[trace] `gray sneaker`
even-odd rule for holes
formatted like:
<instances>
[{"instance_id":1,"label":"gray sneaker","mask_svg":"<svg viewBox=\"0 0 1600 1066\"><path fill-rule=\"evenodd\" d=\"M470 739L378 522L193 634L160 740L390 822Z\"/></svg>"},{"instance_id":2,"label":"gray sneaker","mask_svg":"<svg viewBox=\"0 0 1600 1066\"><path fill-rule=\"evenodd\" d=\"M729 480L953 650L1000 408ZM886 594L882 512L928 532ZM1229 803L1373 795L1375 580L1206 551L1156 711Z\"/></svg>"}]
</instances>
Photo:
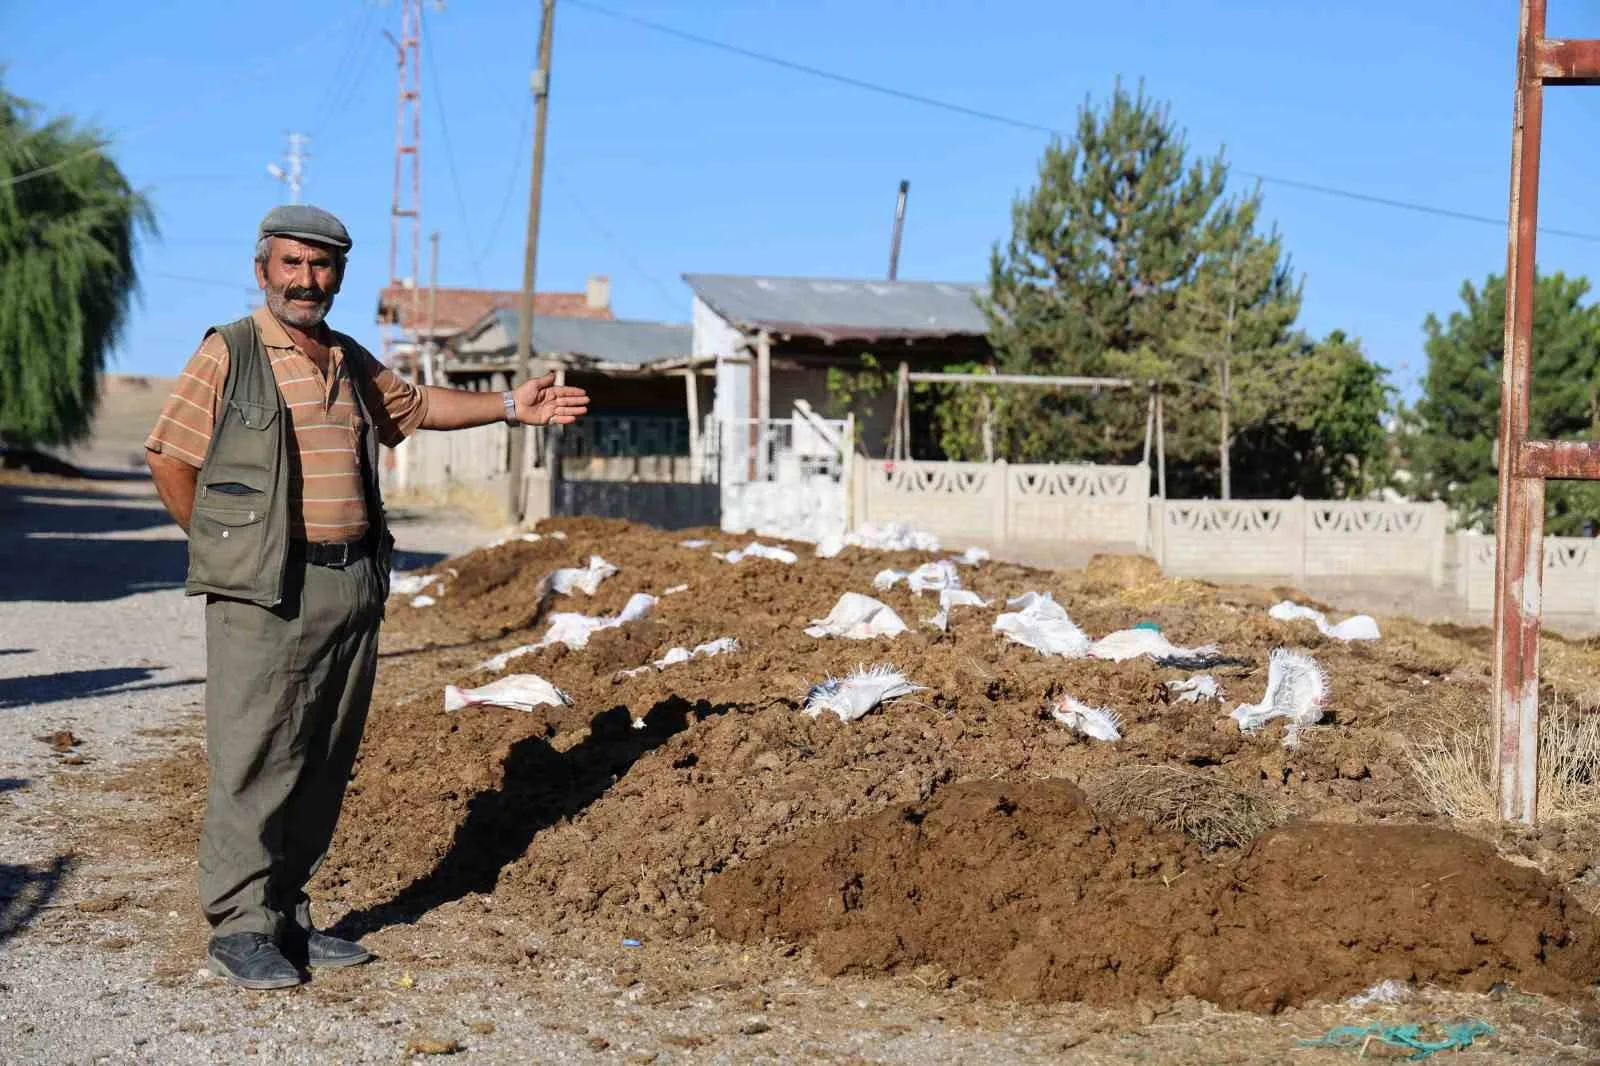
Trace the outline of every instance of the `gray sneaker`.
<instances>
[{"instance_id":1,"label":"gray sneaker","mask_svg":"<svg viewBox=\"0 0 1600 1066\"><path fill-rule=\"evenodd\" d=\"M303 980L300 972L284 955L270 936L258 933L240 933L211 938L207 952L213 971L244 988L259 990L279 989L299 985Z\"/></svg>"},{"instance_id":2,"label":"gray sneaker","mask_svg":"<svg viewBox=\"0 0 1600 1066\"><path fill-rule=\"evenodd\" d=\"M309 930L294 925L288 932L285 938L284 947L286 956L296 962L312 968L336 968L358 965L373 959L371 952L359 943L335 937L313 929Z\"/></svg>"}]
</instances>

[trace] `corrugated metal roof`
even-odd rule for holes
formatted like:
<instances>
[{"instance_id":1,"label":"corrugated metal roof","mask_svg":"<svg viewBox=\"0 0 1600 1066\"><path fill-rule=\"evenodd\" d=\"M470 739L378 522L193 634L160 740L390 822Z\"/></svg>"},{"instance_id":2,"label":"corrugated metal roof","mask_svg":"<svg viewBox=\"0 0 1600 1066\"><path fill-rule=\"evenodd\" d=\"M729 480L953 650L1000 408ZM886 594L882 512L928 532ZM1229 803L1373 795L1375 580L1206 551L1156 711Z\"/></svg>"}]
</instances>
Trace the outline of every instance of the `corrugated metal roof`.
<instances>
[{"instance_id":1,"label":"corrugated metal roof","mask_svg":"<svg viewBox=\"0 0 1600 1066\"><path fill-rule=\"evenodd\" d=\"M974 299L984 286L963 283L688 274L683 277L698 297L720 316L739 328L817 337L825 340L935 337L987 334L989 324Z\"/></svg>"},{"instance_id":2,"label":"corrugated metal roof","mask_svg":"<svg viewBox=\"0 0 1600 1066\"><path fill-rule=\"evenodd\" d=\"M533 328L533 349L541 355L561 355L608 364L638 366L664 359L685 357L692 352L692 330L691 326L637 320L542 316L535 314ZM513 309L499 309L494 314L495 321L515 343L520 323L520 311ZM469 341L461 346L464 351L472 351Z\"/></svg>"}]
</instances>

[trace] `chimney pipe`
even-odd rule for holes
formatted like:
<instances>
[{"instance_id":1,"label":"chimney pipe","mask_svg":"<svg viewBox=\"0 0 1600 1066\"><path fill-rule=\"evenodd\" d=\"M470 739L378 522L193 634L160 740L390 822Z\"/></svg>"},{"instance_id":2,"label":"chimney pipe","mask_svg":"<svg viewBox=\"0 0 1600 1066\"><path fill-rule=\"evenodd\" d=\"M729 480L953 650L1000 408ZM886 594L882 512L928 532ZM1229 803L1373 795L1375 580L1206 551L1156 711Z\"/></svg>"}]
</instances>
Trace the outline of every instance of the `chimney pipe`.
<instances>
[{"instance_id":1,"label":"chimney pipe","mask_svg":"<svg viewBox=\"0 0 1600 1066\"><path fill-rule=\"evenodd\" d=\"M897 276L902 234L906 203L909 186L909 180L902 180L899 185L893 230L888 275L888 280L895 280Z\"/></svg>"}]
</instances>

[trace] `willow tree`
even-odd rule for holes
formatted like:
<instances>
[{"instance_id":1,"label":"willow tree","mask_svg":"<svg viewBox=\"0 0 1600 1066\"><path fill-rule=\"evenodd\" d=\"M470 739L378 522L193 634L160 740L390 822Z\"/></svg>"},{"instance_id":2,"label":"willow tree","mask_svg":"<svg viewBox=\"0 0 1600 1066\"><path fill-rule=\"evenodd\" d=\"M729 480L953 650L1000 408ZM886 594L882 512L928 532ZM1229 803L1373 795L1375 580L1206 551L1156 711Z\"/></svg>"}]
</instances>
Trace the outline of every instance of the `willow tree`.
<instances>
[{"instance_id":1,"label":"willow tree","mask_svg":"<svg viewBox=\"0 0 1600 1066\"><path fill-rule=\"evenodd\" d=\"M105 138L64 118L40 121L36 106L0 88L0 313L0 440L15 444L65 445L86 437L98 400L100 375L126 321L137 286L135 251L140 234L155 232L152 210L104 150Z\"/></svg>"}]
</instances>

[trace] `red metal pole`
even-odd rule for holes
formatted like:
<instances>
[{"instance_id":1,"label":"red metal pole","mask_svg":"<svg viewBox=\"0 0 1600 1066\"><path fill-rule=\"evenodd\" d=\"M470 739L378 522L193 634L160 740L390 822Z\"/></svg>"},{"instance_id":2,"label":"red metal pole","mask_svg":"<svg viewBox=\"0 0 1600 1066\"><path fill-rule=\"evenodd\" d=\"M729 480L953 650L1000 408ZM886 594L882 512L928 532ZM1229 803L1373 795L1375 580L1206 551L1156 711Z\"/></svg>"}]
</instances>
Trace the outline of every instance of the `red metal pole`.
<instances>
[{"instance_id":1,"label":"red metal pole","mask_svg":"<svg viewBox=\"0 0 1600 1066\"><path fill-rule=\"evenodd\" d=\"M1522 0L1514 116L1498 485L1493 714L1495 745L1494 775L1501 817L1533 824L1537 817L1539 648L1545 484L1541 477L1530 475L1521 462L1529 428L1538 189L1542 124L1543 85L1538 64L1546 22L1546 0Z\"/></svg>"}]
</instances>

